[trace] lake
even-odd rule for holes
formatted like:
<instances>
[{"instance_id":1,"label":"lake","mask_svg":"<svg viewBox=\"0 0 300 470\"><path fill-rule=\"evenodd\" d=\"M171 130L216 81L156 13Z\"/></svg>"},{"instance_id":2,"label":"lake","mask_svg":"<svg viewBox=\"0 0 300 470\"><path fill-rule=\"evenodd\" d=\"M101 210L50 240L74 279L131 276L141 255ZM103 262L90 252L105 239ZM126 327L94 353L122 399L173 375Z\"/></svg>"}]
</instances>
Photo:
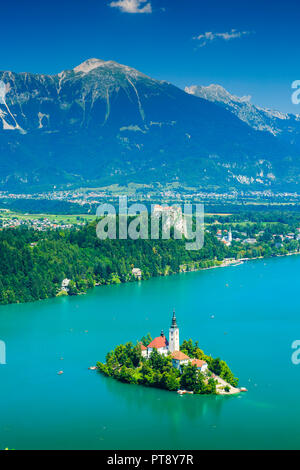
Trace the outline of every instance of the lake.
<instances>
[{"instance_id":1,"label":"lake","mask_svg":"<svg viewBox=\"0 0 300 470\"><path fill-rule=\"evenodd\" d=\"M292 363L292 342L300 338L300 304L299 287L300 255L281 258L247 262L239 266L216 269L152 279L148 281L113 286L97 287L84 296L58 298L34 303L0 307L0 339L6 343L7 365L0 365L0 448L29 449L294 449L300 449L300 366ZM99 360L104 361L106 353L118 344L130 340L134 342L148 332L154 337L159 335L163 328L166 334L170 325L173 307L176 309L177 322L180 329L180 340L194 338L206 353L225 360L249 392L233 396L180 396L175 393L120 383L87 369ZM64 370L64 375L57 375L58 370Z\"/></svg>"}]
</instances>

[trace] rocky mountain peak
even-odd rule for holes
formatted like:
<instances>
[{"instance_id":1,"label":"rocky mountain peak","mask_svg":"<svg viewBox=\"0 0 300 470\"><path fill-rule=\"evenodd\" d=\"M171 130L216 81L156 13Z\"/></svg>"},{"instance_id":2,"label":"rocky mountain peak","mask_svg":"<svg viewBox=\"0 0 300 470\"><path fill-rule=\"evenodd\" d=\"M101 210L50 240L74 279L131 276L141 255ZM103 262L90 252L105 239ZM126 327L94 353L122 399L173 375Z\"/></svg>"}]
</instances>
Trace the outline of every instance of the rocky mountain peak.
<instances>
[{"instance_id":1,"label":"rocky mountain peak","mask_svg":"<svg viewBox=\"0 0 300 470\"><path fill-rule=\"evenodd\" d=\"M216 84L212 84L208 86L201 86L193 85L189 87L185 87L185 91L190 94L201 97L208 100L213 101L219 101L225 103L235 102L238 103L250 103L251 97L250 95L239 97L231 94L224 88L220 85Z\"/></svg>"},{"instance_id":2,"label":"rocky mountain peak","mask_svg":"<svg viewBox=\"0 0 300 470\"><path fill-rule=\"evenodd\" d=\"M107 62L103 60L95 58L91 58L83 62L74 68L73 69L74 72L77 73L88 73L93 70L106 64L107 64Z\"/></svg>"}]
</instances>

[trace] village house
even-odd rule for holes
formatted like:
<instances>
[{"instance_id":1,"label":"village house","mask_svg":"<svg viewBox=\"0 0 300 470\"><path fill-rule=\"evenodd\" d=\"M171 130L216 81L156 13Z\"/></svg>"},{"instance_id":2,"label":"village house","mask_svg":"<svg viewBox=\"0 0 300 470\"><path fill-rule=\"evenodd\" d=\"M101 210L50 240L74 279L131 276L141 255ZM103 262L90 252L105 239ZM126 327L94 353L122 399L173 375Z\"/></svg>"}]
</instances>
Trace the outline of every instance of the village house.
<instances>
[{"instance_id":1,"label":"village house","mask_svg":"<svg viewBox=\"0 0 300 470\"><path fill-rule=\"evenodd\" d=\"M145 347L143 343L140 343L142 357L145 358L149 357L148 356L148 351L146 345Z\"/></svg>"},{"instance_id":2,"label":"village house","mask_svg":"<svg viewBox=\"0 0 300 470\"><path fill-rule=\"evenodd\" d=\"M206 372L208 368L208 366L206 362L202 360L196 359L192 359L191 362L192 365L197 367L198 370L202 372Z\"/></svg>"},{"instance_id":3,"label":"village house","mask_svg":"<svg viewBox=\"0 0 300 470\"><path fill-rule=\"evenodd\" d=\"M141 269L137 268L133 268L132 271L133 276L136 278L141 279L142 275L142 273Z\"/></svg>"},{"instance_id":4,"label":"village house","mask_svg":"<svg viewBox=\"0 0 300 470\"><path fill-rule=\"evenodd\" d=\"M295 234L293 233L288 233L285 238L291 240L295 239Z\"/></svg>"},{"instance_id":5,"label":"village house","mask_svg":"<svg viewBox=\"0 0 300 470\"><path fill-rule=\"evenodd\" d=\"M67 292L69 291L68 285L69 287L70 281L71 280L66 278L62 281L61 290Z\"/></svg>"},{"instance_id":6,"label":"village house","mask_svg":"<svg viewBox=\"0 0 300 470\"><path fill-rule=\"evenodd\" d=\"M191 360L187 355L180 351L174 351L171 356L172 356L172 364L173 366L181 371L182 364L183 365L188 365L188 364Z\"/></svg>"}]
</instances>

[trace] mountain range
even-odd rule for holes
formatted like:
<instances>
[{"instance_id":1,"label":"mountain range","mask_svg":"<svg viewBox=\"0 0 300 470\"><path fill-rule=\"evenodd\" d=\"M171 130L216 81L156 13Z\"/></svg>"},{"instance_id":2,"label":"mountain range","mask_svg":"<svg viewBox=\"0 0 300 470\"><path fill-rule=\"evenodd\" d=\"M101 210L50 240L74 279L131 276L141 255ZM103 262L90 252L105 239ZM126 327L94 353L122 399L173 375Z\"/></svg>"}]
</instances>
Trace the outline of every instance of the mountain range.
<instances>
[{"instance_id":1,"label":"mountain range","mask_svg":"<svg viewBox=\"0 0 300 470\"><path fill-rule=\"evenodd\" d=\"M251 98L250 96L239 97L232 95L221 86L213 84L209 86L192 86L184 88L186 92L210 101L219 105L235 114L239 119L245 122L255 130L264 131L268 132L282 139L291 144L296 144L299 148L300 144L300 115L289 114L262 108L254 105L250 102Z\"/></svg>"},{"instance_id":2,"label":"mountain range","mask_svg":"<svg viewBox=\"0 0 300 470\"><path fill-rule=\"evenodd\" d=\"M0 83L5 84L5 94L0 95L0 190L32 191L84 186L90 187L134 183L163 186L173 182L182 187L206 190L241 190L250 189L297 190L299 183L300 155L300 117L262 109L251 104L248 97L235 97L218 85L206 87L194 86L182 90L168 82L155 80L132 68L112 61L89 59L73 69L52 75L7 72L0 72Z\"/></svg>"}]
</instances>

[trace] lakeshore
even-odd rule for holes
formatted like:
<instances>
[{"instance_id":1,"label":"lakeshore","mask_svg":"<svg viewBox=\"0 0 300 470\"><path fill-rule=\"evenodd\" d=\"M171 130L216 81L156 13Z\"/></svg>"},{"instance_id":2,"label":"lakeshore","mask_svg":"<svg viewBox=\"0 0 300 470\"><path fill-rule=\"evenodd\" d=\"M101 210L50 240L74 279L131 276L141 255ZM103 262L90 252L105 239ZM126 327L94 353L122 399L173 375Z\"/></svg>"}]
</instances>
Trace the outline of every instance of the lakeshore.
<instances>
[{"instance_id":1,"label":"lakeshore","mask_svg":"<svg viewBox=\"0 0 300 470\"><path fill-rule=\"evenodd\" d=\"M0 365L0 410L1 414L0 441L1 448L28 449L115 449L145 448L196 449L299 449L300 435L297 424L300 418L298 392L300 385L299 367L291 362L292 349L291 345L300 329L298 285L299 257L292 256L261 260L226 269L199 271L180 276L153 278L148 281L107 286L103 289L91 289L85 296L48 299L42 302L2 306L0 320L1 339L7 344L7 365ZM183 317L182 326L184 338L198 338L203 349L214 357L220 356L225 358L249 392L232 395L181 395L156 388L126 385L87 369L98 358L104 357L112 345L124 343L128 338L141 338L145 332L160 332L163 315L174 306ZM145 436L145 423L156 428L156 433ZM65 371L61 376L56 373L61 370Z\"/></svg>"},{"instance_id":2,"label":"lakeshore","mask_svg":"<svg viewBox=\"0 0 300 470\"><path fill-rule=\"evenodd\" d=\"M219 268L232 267L239 266L245 262L266 259L285 257L289 256L300 255L300 252L294 252L292 253L288 253L280 255L280 254L264 257L262 256L250 258L230 259L226 259L214 265L207 267L192 268L188 270L182 269L178 272L174 273L168 273L162 274L158 277L163 277L194 272L204 271ZM107 284L95 283L93 287L90 287L90 289L94 287L103 287ZM55 295L58 297L68 295L62 291ZM72 294L76 296L79 295L84 295L88 292L79 292L75 294ZM144 279L135 279L134 282L140 282L145 281Z\"/></svg>"},{"instance_id":3,"label":"lakeshore","mask_svg":"<svg viewBox=\"0 0 300 470\"><path fill-rule=\"evenodd\" d=\"M0 304L21 303L55 297L74 296L85 293L91 288L97 286L128 283L158 277L164 277L182 272L195 271L210 268L238 265L246 260L291 255L300 251L300 219L296 215L286 214L282 216L265 214L263 219L259 214L252 215L252 219L258 218L260 222L237 222L235 216L222 217L220 222L220 217L208 218L206 227L203 247L198 250L188 250L185 239L154 239L148 238L135 240L99 239L96 234L96 222L73 230L53 231L25 230L18 228L0 230L0 248L3 253L0 277ZM159 216L162 207L156 206ZM261 222L265 218L271 222ZM168 208L168 212L172 213L172 208ZM231 226L227 220L232 220Z\"/></svg>"},{"instance_id":4,"label":"lakeshore","mask_svg":"<svg viewBox=\"0 0 300 470\"><path fill-rule=\"evenodd\" d=\"M270 257L264 257L262 256L250 258L231 259L227 259L223 261L219 264L209 267L205 268L201 268L193 270L187 271L181 271L180 273L200 271L204 270L208 270L218 268L239 266L244 263L244 262L257 260L277 258L291 256L300 255L300 252L296 252L283 254L281 256L280 254L274 255Z\"/></svg>"}]
</instances>

